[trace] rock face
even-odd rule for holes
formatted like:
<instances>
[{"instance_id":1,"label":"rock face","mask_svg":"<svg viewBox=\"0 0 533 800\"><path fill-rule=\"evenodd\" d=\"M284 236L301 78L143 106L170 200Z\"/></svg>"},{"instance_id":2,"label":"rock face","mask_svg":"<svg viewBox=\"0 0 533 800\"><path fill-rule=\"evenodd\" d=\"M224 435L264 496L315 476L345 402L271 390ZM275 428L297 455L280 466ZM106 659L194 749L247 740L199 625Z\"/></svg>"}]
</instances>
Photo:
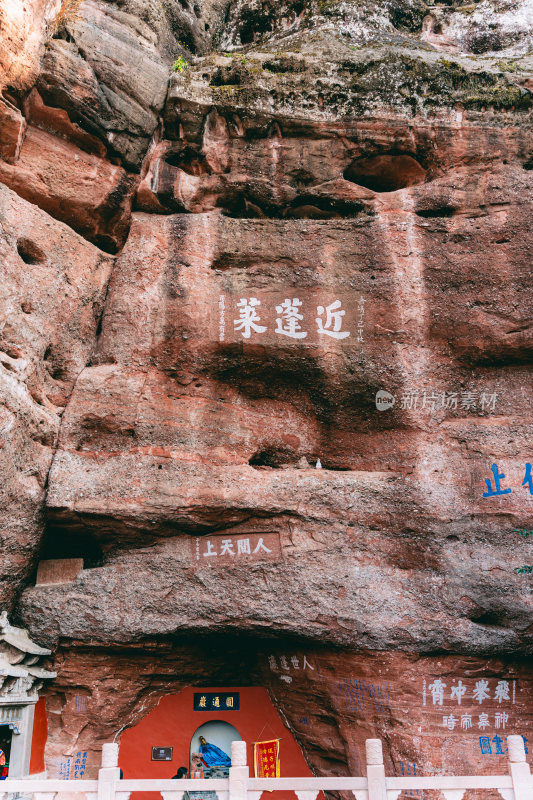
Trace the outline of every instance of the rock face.
<instances>
[{"instance_id":1,"label":"rock face","mask_svg":"<svg viewBox=\"0 0 533 800\"><path fill-rule=\"evenodd\" d=\"M0 19L2 34L2 46L0 54L0 87L2 91L7 87L15 89L27 89L32 86L39 72L39 64L48 28L56 16L61 6L60 0L36 0L25 5L12 3L11 0L3 0L0 4Z\"/></svg>"},{"instance_id":2,"label":"rock face","mask_svg":"<svg viewBox=\"0 0 533 800\"><path fill-rule=\"evenodd\" d=\"M7 278L1 351L6 416L2 426L9 502L4 505L2 597L15 611L37 640L56 651L57 679L48 690L50 763L78 749L89 750L92 770L100 744L156 705L159 697L191 685L266 685L314 771L361 774L365 737L384 738L395 774L504 770L504 735L531 734L531 574L519 570L531 563L533 480L531 473L531 168L531 63L527 3L427 8L423 2L262 1L153 3L87 1L46 45L38 76L12 84L1 109L0 212ZM62 583L32 585L36 560L84 559L84 570ZM80 693L91 699L81 715L75 699Z\"/></svg>"},{"instance_id":3,"label":"rock face","mask_svg":"<svg viewBox=\"0 0 533 800\"><path fill-rule=\"evenodd\" d=\"M63 224L55 221L37 207L23 200L4 186L0 184L0 241L2 272L0 360L2 377L1 386L0 428L2 475L2 569L0 577L0 596L2 605L10 607L35 564L43 531L43 506L49 469L56 446L61 417L77 377L85 365L91 351L113 260Z\"/></svg>"}]
</instances>

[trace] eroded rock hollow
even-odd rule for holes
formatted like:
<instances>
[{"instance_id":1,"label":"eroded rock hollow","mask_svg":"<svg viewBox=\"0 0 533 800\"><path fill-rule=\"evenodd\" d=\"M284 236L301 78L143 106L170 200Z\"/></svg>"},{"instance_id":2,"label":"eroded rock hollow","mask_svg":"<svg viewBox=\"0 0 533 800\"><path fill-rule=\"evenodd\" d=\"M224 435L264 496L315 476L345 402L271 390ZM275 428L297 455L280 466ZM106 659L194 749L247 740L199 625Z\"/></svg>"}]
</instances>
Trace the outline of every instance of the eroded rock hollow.
<instances>
[{"instance_id":1,"label":"eroded rock hollow","mask_svg":"<svg viewBox=\"0 0 533 800\"><path fill-rule=\"evenodd\" d=\"M48 664L58 675L41 690L31 770L64 778L66 766L96 774L102 743L117 737L125 754L131 733L189 687L262 687L311 773L362 775L365 738L382 738L390 774L502 773L509 733L533 740L532 605L533 520L532 429L532 12L529 0L426 4L423 0L162 0L32 0L20 14L9 0L0 0L0 245L2 278L0 326L1 606L41 645L53 651ZM148 737L146 763L121 762L126 776L151 777ZM191 714L191 735L203 720ZM175 744L177 762L190 757Z\"/></svg>"}]
</instances>

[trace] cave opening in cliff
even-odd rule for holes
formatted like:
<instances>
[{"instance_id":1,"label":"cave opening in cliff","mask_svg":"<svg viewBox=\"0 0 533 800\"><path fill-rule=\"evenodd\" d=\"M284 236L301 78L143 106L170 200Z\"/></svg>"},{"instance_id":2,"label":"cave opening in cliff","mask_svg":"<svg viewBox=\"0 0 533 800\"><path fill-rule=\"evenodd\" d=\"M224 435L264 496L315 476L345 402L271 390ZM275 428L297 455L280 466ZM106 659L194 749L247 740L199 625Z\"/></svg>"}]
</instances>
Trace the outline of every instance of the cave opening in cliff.
<instances>
[{"instance_id":1,"label":"cave opening in cliff","mask_svg":"<svg viewBox=\"0 0 533 800\"><path fill-rule=\"evenodd\" d=\"M93 568L103 564L103 553L101 544L96 536L90 531L86 529L67 529L48 523L42 542L40 556L40 561L53 560L82 559L84 569Z\"/></svg>"},{"instance_id":2,"label":"cave opening in cliff","mask_svg":"<svg viewBox=\"0 0 533 800\"><path fill-rule=\"evenodd\" d=\"M410 154L393 154L389 153L360 158L353 161L344 172L344 178L352 182L378 193L391 192L424 182L426 178L426 171L418 161Z\"/></svg>"}]
</instances>

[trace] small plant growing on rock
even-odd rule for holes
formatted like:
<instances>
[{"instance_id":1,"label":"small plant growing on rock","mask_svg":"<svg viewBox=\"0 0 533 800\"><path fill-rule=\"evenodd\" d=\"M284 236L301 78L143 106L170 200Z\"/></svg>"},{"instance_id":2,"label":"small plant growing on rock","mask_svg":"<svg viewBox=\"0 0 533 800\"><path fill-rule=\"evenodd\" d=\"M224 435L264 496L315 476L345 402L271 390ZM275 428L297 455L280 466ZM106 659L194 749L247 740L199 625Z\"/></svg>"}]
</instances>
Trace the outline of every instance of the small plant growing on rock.
<instances>
[{"instance_id":1,"label":"small plant growing on rock","mask_svg":"<svg viewBox=\"0 0 533 800\"><path fill-rule=\"evenodd\" d=\"M176 72L183 73L190 64L180 55L174 62L172 66L172 71Z\"/></svg>"}]
</instances>

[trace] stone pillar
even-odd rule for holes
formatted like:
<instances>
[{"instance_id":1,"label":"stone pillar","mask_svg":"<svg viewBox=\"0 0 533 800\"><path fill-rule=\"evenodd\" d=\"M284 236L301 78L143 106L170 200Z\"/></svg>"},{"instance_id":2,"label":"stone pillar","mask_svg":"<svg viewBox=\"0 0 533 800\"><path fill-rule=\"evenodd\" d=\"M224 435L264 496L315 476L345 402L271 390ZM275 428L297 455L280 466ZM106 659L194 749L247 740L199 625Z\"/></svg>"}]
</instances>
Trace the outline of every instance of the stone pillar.
<instances>
[{"instance_id":1,"label":"stone pillar","mask_svg":"<svg viewBox=\"0 0 533 800\"><path fill-rule=\"evenodd\" d=\"M509 770L512 780L515 800L530 800L533 796L533 778L530 772L530 768L526 761L524 742L522 736L516 735L509 735L507 739L509 758Z\"/></svg>"},{"instance_id":2,"label":"stone pillar","mask_svg":"<svg viewBox=\"0 0 533 800\"><path fill-rule=\"evenodd\" d=\"M242 767L247 766L246 741L239 740L231 742L231 763L232 767Z\"/></svg>"},{"instance_id":3,"label":"stone pillar","mask_svg":"<svg viewBox=\"0 0 533 800\"><path fill-rule=\"evenodd\" d=\"M118 763L119 745L113 742L114 743L105 743L102 748L102 768L108 768L117 767Z\"/></svg>"},{"instance_id":4,"label":"stone pillar","mask_svg":"<svg viewBox=\"0 0 533 800\"><path fill-rule=\"evenodd\" d=\"M246 742L242 741L233 741L231 744L231 761L232 765L229 770L229 800L247 800L247 796L249 773L249 769L246 763Z\"/></svg>"},{"instance_id":5,"label":"stone pillar","mask_svg":"<svg viewBox=\"0 0 533 800\"><path fill-rule=\"evenodd\" d=\"M97 800L115 800L116 784L120 779L120 770L118 766L118 758L119 746L115 743L105 743L102 749L102 767L99 771L98 780L98 795Z\"/></svg>"},{"instance_id":6,"label":"stone pillar","mask_svg":"<svg viewBox=\"0 0 533 800\"><path fill-rule=\"evenodd\" d=\"M381 739L366 739L366 746L367 773L368 785L368 800L387 800L386 783Z\"/></svg>"},{"instance_id":7,"label":"stone pillar","mask_svg":"<svg viewBox=\"0 0 533 800\"><path fill-rule=\"evenodd\" d=\"M29 775L33 727L35 704L31 704L21 706L21 719L13 723L14 727L11 742L11 747L9 773L9 778L21 778Z\"/></svg>"}]
</instances>

